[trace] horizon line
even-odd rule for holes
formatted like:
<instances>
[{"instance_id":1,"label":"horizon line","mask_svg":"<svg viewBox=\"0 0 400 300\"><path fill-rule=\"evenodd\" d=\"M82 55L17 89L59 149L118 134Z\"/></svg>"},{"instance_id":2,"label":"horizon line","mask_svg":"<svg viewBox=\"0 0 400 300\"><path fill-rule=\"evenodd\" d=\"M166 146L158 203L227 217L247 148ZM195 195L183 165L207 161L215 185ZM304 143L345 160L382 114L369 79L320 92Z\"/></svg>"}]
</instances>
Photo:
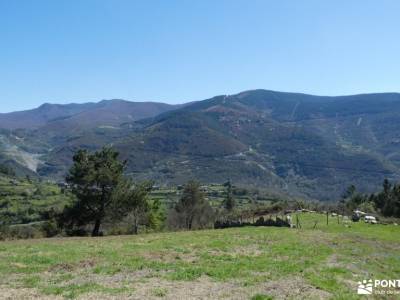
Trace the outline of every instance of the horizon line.
<instances>
[{"instance_id":1,"label":"horizon line","mask_svg":"<svg viewBox=\"0 0 400 300\"><path fill-rule=\"evenodd\" d=\"M106 99L96 100L90 100L82 102L77 102L73 101L69 102L59 103L48 101L46 101L39 105L29 108L4 112L0 112L0 115L8 114L12 113L23 112L34 110L39 108L45 105L60 106L77 105L94 104L98 104L102 102L111 101L123 101L133 103L150 103L165 104L173 106L178 105L182 105L194 102L209 100L210 99L221 96L234 96L249 92L260 91L272 92L277 93L294 94L311 96L316 97L323 97L330 98L345 97L356 96L369 95L392 94L400 94L400 92L365 92L351 94L329 95L324 95L311 93L301 92L290 92L279 90L275 90L259 88L249 89L241 91L236 93L228 94L219 94L206 98L198 100L191 100L177 103L173 103L165 102L161 100L148 100L138 101L121 98L119 97Z\"/></svg>"}]
</instances>

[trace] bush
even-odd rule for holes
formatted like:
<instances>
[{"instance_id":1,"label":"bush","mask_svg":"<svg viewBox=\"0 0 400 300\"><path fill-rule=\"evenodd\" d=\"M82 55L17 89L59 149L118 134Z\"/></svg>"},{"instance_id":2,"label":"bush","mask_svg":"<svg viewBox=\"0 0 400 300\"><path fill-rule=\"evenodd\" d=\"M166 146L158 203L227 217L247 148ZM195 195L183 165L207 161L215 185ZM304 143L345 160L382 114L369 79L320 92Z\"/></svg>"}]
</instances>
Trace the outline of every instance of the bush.
<instances>
[{"instance_id":1,"label":"bush","mask_svg":"<svg viewBox=\"0 0 400 300\"><path fill-rule=\"evenodd\" d=\"M52 221L46 221L42 223L41 230L45 236L46 237L53 237L60 233L60 230L57 225L56 222Z\"/></svg>"},{"instance_id":2,"label":"bush","mask_svg":"<svg viewBox=\"0 0 400 300\"><path fill-rule=\"evenodd\" d=\"M0 226L0 241L3 241L7 239L8 233L8 227L4 226Z\"/></svg>"},{"instance_id":3,"label":"bush","mask_svg":"<svg viewBox=\"0 0 400 300\"><path fill-rule=\"evenodd\" d=\"M43 222L38 222L27 224L10 225L8 226L4 225L0 227L0 240L25 239L51 237L55 236L60 233L60 231L55 222L51 221L45 221Z\"/></svg>"},{"instance_id":4,"label":"bush","mask_svg":"<svg viewBox=\"0 0 400 300\"><path fill-rule=\"evenodd\" d=\"M9 226L6 230L5 239L26 239L37 238L41 238L45 237L39 226L35 223L36 224L25 224Z\"/></svg>"},{"instance_id":5,"label":"bush","mask_svg":"<svg viewBox=\"0 0 400 300\"><path fill-rule=\"evenodd\" d=\"M66 229L65 233L66 233L67 236L77 236L81 237L88 236L88 232L85 229L81 228L73 228L71 229Z\"/></svg>"}]
</instances>

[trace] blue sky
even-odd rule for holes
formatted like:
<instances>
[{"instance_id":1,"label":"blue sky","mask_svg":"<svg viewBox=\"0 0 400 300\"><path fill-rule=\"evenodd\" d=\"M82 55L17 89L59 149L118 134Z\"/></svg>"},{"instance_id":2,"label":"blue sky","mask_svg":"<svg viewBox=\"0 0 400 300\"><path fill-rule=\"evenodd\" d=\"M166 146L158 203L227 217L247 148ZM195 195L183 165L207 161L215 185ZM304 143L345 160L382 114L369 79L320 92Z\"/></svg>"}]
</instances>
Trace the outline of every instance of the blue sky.
<instances>
[{"instance_id":1,"label":"blue sky","mask_svg":"<svg viewBox=\"0 0 400 300\"><path fill-rule=\"evenodd\" d=\"M336 0L269 1L243 0L160 1L84 0L26 0L0 1L0 113L36 107L44 102L60 103L96 101L104 99L121 98L136 101L148 100L175 103L204 99L218 94L231 94L250 89L260 88L328 95L335 95L374 92L400 92L400 1Z\"/></svg>"}]
</instances>

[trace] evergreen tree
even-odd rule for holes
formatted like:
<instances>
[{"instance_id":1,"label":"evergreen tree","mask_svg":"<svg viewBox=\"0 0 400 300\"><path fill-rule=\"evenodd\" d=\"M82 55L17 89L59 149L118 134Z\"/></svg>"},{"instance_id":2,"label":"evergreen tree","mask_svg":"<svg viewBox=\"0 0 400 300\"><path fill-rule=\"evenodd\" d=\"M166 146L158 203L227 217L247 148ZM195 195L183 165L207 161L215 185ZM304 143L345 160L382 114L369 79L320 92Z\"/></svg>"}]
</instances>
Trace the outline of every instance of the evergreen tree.
<instances>
[{"instance_id":1,"label":"evergreen tree","mask_svg":"<svg viewBox=\"0 0 400 300\"><path fill-rule=\"evenodd\" d=\"M230 179L228 182L224 184L227 189L226 192L226 198L224 202L224 206L226 210L231 211L233 210L236 205L235 200L233 196L232 185L230 181Z\"/></svg>"},{"instance_id":2,"label":"evergreen tree","mask_svg":"<svg viewBox=\"0 0 400 300\"><path fill-rule=\"evenodd\" d=\"M93 223L92 236L98 236L99 234L102 221L108 212L114 199L113 194L123 178L124 165L126 164L118 159L119 154L111 148L105 146L103 149L92 154L85 150L79 150L73 157L73 164L66 179L71 186L73 194L75 195L77 200L72 207L67 209L64 219L73 226L75 224L80 226Z\"/></svg>"},{"instance_id":3,"label":"evergreen tree","mask_svg":"<svg viewBox=\"0 0 400 300\"><path fill-rule=\"evenodd\" d=\"M194 223L198 223L201 227L205 227L201 224L208 223L204 219L206 216L208 220L210 216L210 211L212 214L209 203L205 200L204 193L200 190L200 186L198 182L194 181L189 181L184 187L183 191L182 196L177 204L176 203L175 209L178 214L182 219L184 224L184 227L189 230L193 229Z\"/></svg>"},{"instance_id":4,"label":"evergreen tree","mask_svg":"<svg viewBox=\"0 0 400 300\"><path fill-rule=\"evenodd\" d=\"M342 198L339 202L339 206L338 208L341 213L344 213L346 208L348 211L352 211L360 207L360 205L368 201L367 197L357 191L355 186L354 185L350 185L343 194Z\"/></svg>"},{"instance_id":5,"label":"evergreen tree","mask_svg":"<svg viewBox=\"0 0 400 300\"><path fill-rule=\"evenodd\" d=\"M148 197L149 194L152 188L152 182L144 182L139 184L135 184L130 180L125 180L120 183L114 195L115 202L113 201L114 205L113 209L115 217L120 218L129 215L133 218L133 230L134 234L138 234L139 225L147 224L151 227L159 226L159 222L162 221L162 216L160 212L161 207L159 202L151 202Z\"/></svg>"}]
</instances>

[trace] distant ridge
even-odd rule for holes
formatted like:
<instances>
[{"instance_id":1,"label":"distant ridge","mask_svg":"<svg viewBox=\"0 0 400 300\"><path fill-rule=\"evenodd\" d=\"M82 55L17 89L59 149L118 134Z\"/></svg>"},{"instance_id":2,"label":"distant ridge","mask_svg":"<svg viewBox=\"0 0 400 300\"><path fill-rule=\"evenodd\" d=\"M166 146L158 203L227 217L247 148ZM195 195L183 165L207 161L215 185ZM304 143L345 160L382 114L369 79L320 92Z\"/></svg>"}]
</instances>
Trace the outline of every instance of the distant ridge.
<instances>
[{"instance_id":1,"label":"distant ridge","mask_svg":"<svg viewBox=\"0 0 400 300\"><path fill-rule=\"evenodd\" d=\"M223 182L229 177L236 185L251 186L269 191L275 195L287 195L298 198L329 200L337 200L348 185L354 184L363 191L374 192L384 179L400 180L400 93L381 93L344 96L320 96L297 93L289 93L258 89L243 92L233 95L220 95L209 99L178 105L149 102L132 102L114 99L97 103L62 105L45 104L34 110L0 115L0 161L17 164L21 173L25 167L18 157L30 155L41 162L35 171L40 177L63 178L70 166L73 153L81 148L94 150L106 145L113 145L127 162L126 172L138 180L150 179L159 184L170 185L181 184L192 178L206 183ZM6 129L22 128L11 133ZM32 168L25 171L32 173Z\"/></svg>"},{"instance_id":2,"label":"distant ridge","mask_svg":"<svg viewBox=\"0 0 400 300\"><path fill-rule=\"evenodd\" d=\"M66 120L69 118L73 118L76 125L80 125L81 122L86 124L92 121L95 125L102 121L115 123L120 121L130 121L150 117L169 110L180 107L177 105L172 105L154 102L133 102L117 99L111 100L103 100L97 103L69 104L53 104L45 103L38 108L29 110L9 113L4 113L0 114L0 128L11 129L35 129L47 125L52 122L56 122L60 120ZM111 120L117 120L114 122Z\"/></svg>"}]
</instances>

